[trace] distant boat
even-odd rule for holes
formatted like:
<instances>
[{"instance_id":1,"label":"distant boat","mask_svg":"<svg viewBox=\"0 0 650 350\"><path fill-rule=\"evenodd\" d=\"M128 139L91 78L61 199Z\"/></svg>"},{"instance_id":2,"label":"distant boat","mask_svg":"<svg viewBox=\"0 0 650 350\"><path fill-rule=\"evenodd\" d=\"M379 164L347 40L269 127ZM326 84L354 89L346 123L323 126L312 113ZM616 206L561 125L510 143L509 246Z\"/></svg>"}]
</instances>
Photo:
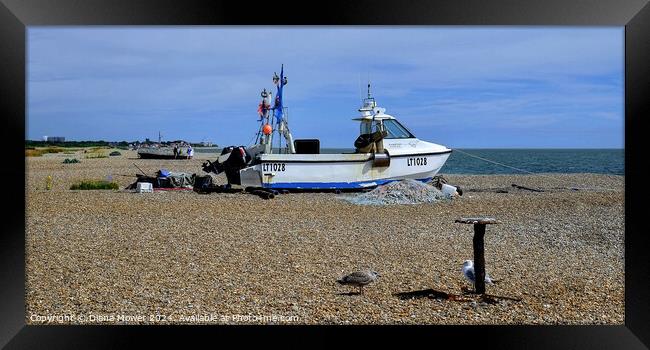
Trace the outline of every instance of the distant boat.
<instances>
[{"instance_id":1,"label":"distant boat","mask_svg":"<svg viewBox=\"0 0 650 350\"><path fill-rule=\"evenodd\" d=\"M145 146L140 147L137 152L139 157L145 159L189 159L188 151L191 148L188 143L176 143L174 144L167 145L165 144L156 144ZM176 153L175 155L174 148L176 148Z\"/></svg>"}]
</instances>

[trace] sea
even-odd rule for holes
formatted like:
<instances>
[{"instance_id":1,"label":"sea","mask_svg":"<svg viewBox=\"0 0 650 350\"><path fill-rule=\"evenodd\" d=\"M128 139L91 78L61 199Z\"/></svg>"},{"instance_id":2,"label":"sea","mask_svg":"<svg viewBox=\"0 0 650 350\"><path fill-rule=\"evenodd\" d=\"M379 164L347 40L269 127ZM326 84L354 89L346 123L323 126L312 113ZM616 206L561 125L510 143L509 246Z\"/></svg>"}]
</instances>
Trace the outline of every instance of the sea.
<instances>
[{"instance_id":1,"label":"sea","mask_svg":"<svg viewBox=\"0 0 650 350\"><path fill-rule=\"evenodd\" d=\"M624 149L457 149L452 153L440 172L442 174L515 174L538 173L592 173L614 175L624 175ZM355 152L352 148L322 148L320 153L346 153ZM195 152L220 154L221 148L207 147L205 148L195 148Z\"/></svg>"}]
</instances>

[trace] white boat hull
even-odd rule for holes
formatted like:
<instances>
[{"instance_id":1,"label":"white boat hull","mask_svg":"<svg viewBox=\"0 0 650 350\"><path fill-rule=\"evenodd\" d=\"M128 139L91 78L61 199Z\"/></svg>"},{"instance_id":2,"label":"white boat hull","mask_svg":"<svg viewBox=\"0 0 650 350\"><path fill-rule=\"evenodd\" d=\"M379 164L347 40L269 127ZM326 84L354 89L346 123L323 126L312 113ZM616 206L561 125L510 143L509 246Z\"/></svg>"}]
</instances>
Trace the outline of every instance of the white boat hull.
<instances>
[{"instance_id":1,"label":"white boat hull","mask_svg":"<svg viewBox=\"0 0 650 350\"><path fill-rule=\"evenodd\" d=\"M390 156L390 164L386 166L373 166L372 153L356 154L275 154L261 155L259 163L245 169L241 173L255 174L253 178L259 176L259 183L263 188L278 189L308 189L312 190L325 189L357 189L370 188L400 179L413 179L427 182L440 171L452 151L445 148L441 150L418 153L403 153ZM245 179L242 175L242 185L246 185Z\"/></svg>"}]
</instances>

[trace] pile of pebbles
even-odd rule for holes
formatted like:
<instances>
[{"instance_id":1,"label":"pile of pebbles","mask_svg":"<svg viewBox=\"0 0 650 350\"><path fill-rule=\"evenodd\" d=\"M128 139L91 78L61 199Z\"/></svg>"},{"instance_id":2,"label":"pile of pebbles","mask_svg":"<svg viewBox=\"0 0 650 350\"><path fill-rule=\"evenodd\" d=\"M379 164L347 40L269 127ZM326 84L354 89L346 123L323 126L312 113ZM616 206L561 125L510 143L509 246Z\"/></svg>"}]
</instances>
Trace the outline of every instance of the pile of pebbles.
<instances>
[{"instance_id":1,"label":"pile of pebbles","mask_svg":"<svg viewBox=\"0 0 650 350\"><path fill-rule=\"evenodd\" d=\"M371 191L354 196L345 198L353 204L364 205L386 205L432 203L451 199L452 197L444 194L434 186L416 180L408 179L395 181L375 188Z\"/></svg>"}]
</instances>

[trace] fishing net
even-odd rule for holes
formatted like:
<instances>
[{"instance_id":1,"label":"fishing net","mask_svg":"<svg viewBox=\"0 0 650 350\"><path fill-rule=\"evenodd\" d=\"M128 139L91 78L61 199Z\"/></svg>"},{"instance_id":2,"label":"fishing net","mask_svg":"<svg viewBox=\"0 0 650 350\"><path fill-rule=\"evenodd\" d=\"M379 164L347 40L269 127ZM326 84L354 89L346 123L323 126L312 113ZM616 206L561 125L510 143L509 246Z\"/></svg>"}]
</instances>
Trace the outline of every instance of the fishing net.
<instances>
[{"instance_id":1,"label":"fishing net","mask_svg":"<svg viewBox=\"0 0 650 350\"><path fill-rule=\"evenodd\" d=\"M452 197L444 194L439 190L433 186L416 180L407 179L392 182L378 187L371 191L346 198L350 203L361 205L382 205L405 204L431 203L451 199Z\"/></svg>"}]
</instances>

